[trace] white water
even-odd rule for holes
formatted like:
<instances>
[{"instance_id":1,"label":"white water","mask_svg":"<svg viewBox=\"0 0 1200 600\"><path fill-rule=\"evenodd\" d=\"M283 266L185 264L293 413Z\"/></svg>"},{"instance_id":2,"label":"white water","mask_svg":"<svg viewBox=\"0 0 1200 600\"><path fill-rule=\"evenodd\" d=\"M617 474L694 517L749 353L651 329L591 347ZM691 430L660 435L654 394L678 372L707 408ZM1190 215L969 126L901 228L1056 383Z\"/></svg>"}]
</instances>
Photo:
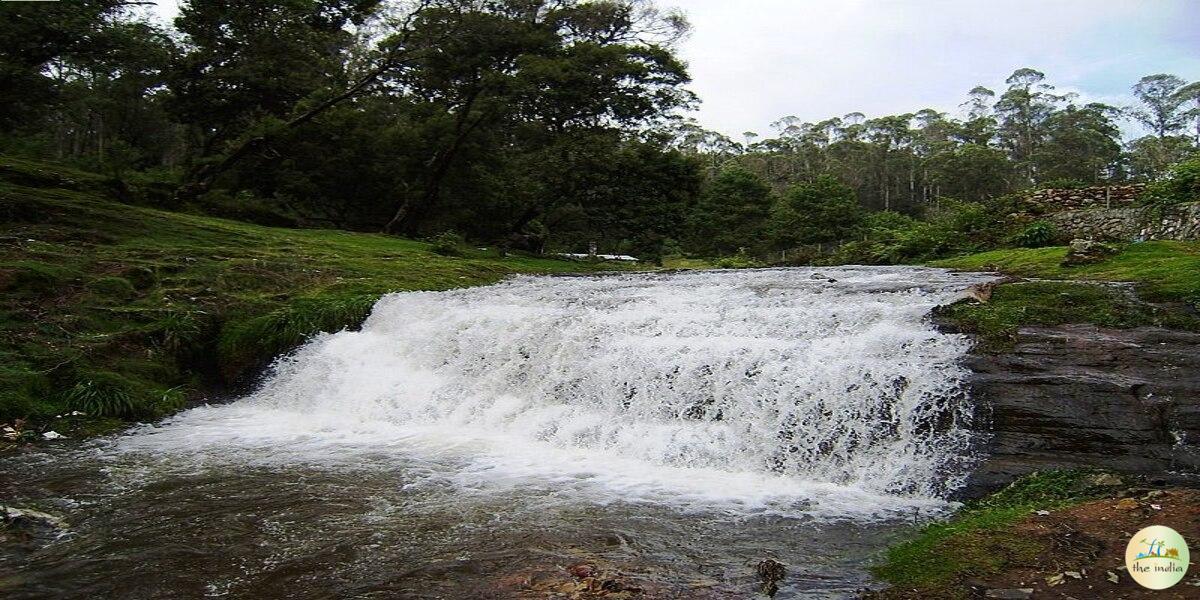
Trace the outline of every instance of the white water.
<instances>
[{"instance_id":1,"label":"white water","mask_svg":"<svg viewBox=\"0 0 1200 600\"><path fill-rule=\"evenodd\" d=\"M867 516L941 506L940 497L960 483L968 464L970 408L961 388L965 370L956 363L969 347L965 338L937 333L925 317L932 307L955 300L981 276L956 275L935 269L853 267L824 269L789 269L576 278L521 277L496 286L443 292L393 294L381 299L361 331L321 335L280 363L258 392L228 405L195 408L160 426L144 428L116 443L114 455L149 454L171 460L282 466L302 463L340 469L395 468L405 486L464 497L517 491L534 503L584 497L596 502L653 501L706 510L771 511L822 516Z\"/></svg>"}]
</instances>

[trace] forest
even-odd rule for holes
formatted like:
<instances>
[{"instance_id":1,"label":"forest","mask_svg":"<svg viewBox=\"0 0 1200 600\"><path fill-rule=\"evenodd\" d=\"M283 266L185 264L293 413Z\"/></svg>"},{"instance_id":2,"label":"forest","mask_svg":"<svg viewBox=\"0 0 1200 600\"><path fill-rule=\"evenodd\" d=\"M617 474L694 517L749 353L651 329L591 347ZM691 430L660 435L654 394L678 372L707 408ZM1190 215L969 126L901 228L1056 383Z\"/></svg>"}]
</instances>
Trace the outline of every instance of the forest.
<instances>
[{"instance_id":1,"label":"forest","mask_svg":"<svg viewBox=\"0 0 1200 600\"><path fill-rule=\"evenodd\" d=\"M85 0L68 3L6 3L0 7L0 95L0 153L63 163L105 174L127 202L285 227L340 229L494 246L514 251L623 253L658 262L665 256L727 257L734 265L767 261L888 263L1025 241L1005 220L1015 192L1035 188L1152 182L1146 202L1188 200L1199 183L1200 83L1156 73L1131 82L1134 106L1094 104L1057 89L1048 75L1028 66L1013 71L1003 89L971 88L956 115L928 108L874 118L855 112L813 123L784 115L768 136L746 131L739 140L701 127L687 115L699 104L677 46L690 29L685 15L647 0L428 0L387 2L380 0L190 0L171 25L152 20L138 2ZM1121 126L1144 134L1126 141Z\"/></svg>"}]
</instances>

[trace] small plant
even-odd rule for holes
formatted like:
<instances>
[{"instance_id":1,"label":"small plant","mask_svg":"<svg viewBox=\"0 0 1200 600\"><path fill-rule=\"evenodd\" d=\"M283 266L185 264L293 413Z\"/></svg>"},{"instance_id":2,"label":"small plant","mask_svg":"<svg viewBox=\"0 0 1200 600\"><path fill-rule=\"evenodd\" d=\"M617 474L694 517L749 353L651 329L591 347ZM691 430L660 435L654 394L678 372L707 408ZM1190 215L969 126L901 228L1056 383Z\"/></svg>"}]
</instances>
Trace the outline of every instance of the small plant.
<instances>
[{"instance_id":1,"label":"small plant","mask_svg":"<svg viewBox=\"0 0 1200 600\"><path fill-rule=\"evenodd\" d=\"M203 324L192 311L171 311L151 325L149 329L156 342L161 348L173 352L177 352L198 341L203 331Z\"/></svg>"},{"instance_id":2,"label":"small plant","mask_svg":"<svg viewBox=\"0 0 1200 600\"><path fill-rule=\"evenodd\" d=\"M1018 246L1028 248L1037 248L1049 246L1053 244L1057 237L1057 231L1053 224L1045 221L1035 221L1025 227L1013 236L1013 243Z\"/></svg>"},{"instance_id":3,"label":"small plant","mask_svg":"<svg viewBox=\"0 0 1200 600\"><path fill-rule=\"evenodd\" d=\"M138 404L131 390L131 386L127 380L113 373L95 373L82 378L64 392L64 400L70 408L94 416L129 417L137 412Z\"/></svg>"},{"instance_id":4,"label":"small plant","mask_svg":"<svg viewBox=\"0 0 1200 600\"><path fill-rule=\"evenodd\" d=\"M444 256L462 256L464 253L463 249L466 244L465 238L453 231L447 231L438 235L431 240L432 246L431 250L435 253Z\"/></svg>"}]
</instances>

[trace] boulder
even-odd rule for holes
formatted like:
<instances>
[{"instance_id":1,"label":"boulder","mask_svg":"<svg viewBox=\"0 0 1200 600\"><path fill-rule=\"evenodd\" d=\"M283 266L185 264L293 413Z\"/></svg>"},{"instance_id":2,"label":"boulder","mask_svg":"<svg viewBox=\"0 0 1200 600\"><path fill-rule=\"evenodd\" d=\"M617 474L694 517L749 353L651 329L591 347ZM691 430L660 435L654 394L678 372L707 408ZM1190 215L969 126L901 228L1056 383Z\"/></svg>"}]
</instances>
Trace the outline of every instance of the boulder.
<instances>
[{"instance_id":1,"label":"boulder","mask_svg":"<svg viewBox=\"0 0 1200 600\"><path fill-rule=\"evenodd\" d=\"M1070 243L1070 249L1062 262L1062 266L1071 266L1089 264L1101 262L1120 252L1116 247L1092 240L1076 239Z\"/></svg>"}]
</instances>

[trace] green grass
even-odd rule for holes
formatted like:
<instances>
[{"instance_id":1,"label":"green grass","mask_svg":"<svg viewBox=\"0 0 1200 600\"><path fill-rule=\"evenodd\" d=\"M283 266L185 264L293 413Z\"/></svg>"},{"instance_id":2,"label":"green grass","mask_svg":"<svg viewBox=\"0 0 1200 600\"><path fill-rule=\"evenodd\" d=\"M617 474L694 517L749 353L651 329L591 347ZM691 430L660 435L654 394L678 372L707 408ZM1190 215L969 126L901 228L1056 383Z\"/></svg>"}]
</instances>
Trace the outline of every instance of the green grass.
<instances>
[{"instance_id":1,"label":"green grass","mask_svg":"<svg viewBox=\"0 0 1200 600\"><path fill-rule=\"evenodd\" d=\"M942 314L963 331L977 335L984 350L1003 351L1015 343L1019 327L1083 323L1116 328L1155 326L1200 332L1200 316L1195 307L1200 298L1200 242L1157 241L1130 245L1109 259L1095 264L1067 267L1060 265L1068 250L1064 247L999 250L934 262L934 266L968 270L994 270L1013 275L1049 279L1011 283L998 286L987 304L961 303L943 309ZM1111 282L1129 282L1129 287L1113 286Z\"/></svg>"},{"instance_id":2,"label":"green grass","mask_svg":"<svg viewBox=\"0 0 1200 600\"><path fill-rule=\"evenodd\" d=\"M325 230L282 229L117 203L106 178L46 164L0 157L0 423L23 417L44 422L71 409L126 419L154 418L177 408L185 395L213 382L232 382L315 334L359 325L378 296L392 291L437 290L492 283L514 273L549 273L612 269L604 266L524 256L502 256L466 248L456 257L436 253L430 244L381 235Z\"/></svg>"},{"instance_id":3,"label":"green grass","mask_svg":"<svg viewBox=\"0 0 1200 600\"><path fill-rule=\"evenodd\" d=\"M1141 296L1150 301L1183 301L1195 304L1200 303L1200 242L1155 241L1126 245L1120 253L1105 261L1095 264L1066 267L1060 265L1067 252L1067 247L998 250L933 262L933 266L967 270L997 270L1014 275L1028 277L1137 283Z\"/></svg>"},{"instance_id":4,"label":"green grass","mask_svg":"<svg viewBox=\"0 0 1200 600\"><path fill-rule=\"evenodd\" d=\"M1036 510L1052 510L1080 503L1100 496L1106 491L1090 485L1097 472L1085 470L1039 472L1023 477L1001 491L967 506L950 521L934 523L924 527L911 539L890 548L881 563L872 567L872 573L878 578L897 587L921 592L915 597L962 598L970 597L970 590L965 584L966 580L996 574L1008 567L1032 563L1049 550L1044 542L1016 532L1011 526Z\"/></svg>"}]
</instances>

